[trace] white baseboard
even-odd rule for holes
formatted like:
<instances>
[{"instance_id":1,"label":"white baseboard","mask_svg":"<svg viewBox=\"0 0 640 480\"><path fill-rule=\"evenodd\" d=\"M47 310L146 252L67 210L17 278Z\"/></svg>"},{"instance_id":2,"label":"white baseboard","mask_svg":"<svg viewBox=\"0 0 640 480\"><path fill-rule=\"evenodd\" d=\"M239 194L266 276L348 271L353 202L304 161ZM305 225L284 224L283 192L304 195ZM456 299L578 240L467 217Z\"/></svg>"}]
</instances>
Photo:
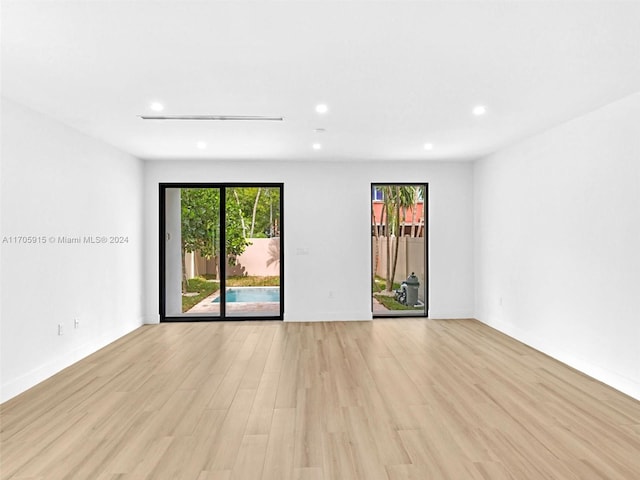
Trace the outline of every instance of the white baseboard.
<instances>
[{"instance_id":1,"label":"white baseboard","mask_svg":"<svg viewBox=\"0 0 640 480\"><path fill-rule=\"evenodd\" d=\"M159 324L160 322L160 315L158 314L151 314L149 315L144 315L143 319L143 323L149 325Z\"/></svg>"},{"instance_id":2,"label":"white baseboard","mask_svg":"<svg viewBox=\"0 0 640 480\"><path fill-rule=\"evenodd\" d=\"M474 318L473 312L435 312L429 311L428 318L436 320L448 320Z\"/></svg>"},{"instance_id":3,"label":"white baseboard","mask_svg":"<svg viewBox=\"0 0 640 480\"><path fill-rule=\"evenodd\" d=\"M551 346L544 339L535 336L528 332L508 324L496 321L485 321L478 319L481 322L567 365L635 399L640 400L640 383L629 378L576 357L570 353Z\"/></svg>"},{"instance_id":4,"label":"white baseboard","mask_svg":"<svg viewBox=\"0 0 640 480\"><path fill-rule=\"evenodd\" d=\"M349 321L368 321L373 319L373 312L314 312L309 314L305 313L290 315L285 314L284 321L294 322ZM474 318L473 313L469 312L460 312L458 313L429 313L428 319L441 320L449 320L470 318ZM396 318L403 318L401 316Z\"/></svg>"},{"instance_id":5,"label":"white baseboard","mask_svg":"<svg viewBox=\"0 0 640 480\"><path fill-rule=\"evenodd\" d=\"M22 393L86 357L90 355L143 325L141 318L136 325L115 329L99 338L87 343L32 370L16 378L4 383L0 387L0 404Z\"/></svg>"},{"instance_id":6,"label":"white baseboard","mask_svg":"<svg viewBox=\"0 0 640 480\"><path fill-rule=\"evenodd\" d=\"M368 311L342 311L340 312L315 312L292 314L287 314L285 311L284 321L291 322L312 322L335 321L368 321L372 320L372 312Z\"/></svg>"}]
</instances>

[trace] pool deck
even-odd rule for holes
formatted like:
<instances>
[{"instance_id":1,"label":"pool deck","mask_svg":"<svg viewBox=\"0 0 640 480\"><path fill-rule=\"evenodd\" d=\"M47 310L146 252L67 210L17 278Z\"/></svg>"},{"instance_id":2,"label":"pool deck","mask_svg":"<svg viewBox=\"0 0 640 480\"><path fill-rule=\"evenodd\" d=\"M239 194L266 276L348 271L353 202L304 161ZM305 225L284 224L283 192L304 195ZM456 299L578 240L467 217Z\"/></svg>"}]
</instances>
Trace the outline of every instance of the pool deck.
<instances>
[{"instance_id":1,"label":"pool deck","mask_svg":"<svg viewBox=\"0 0 640 480\"><path fill-rule=\"evenodd\" d=\"M226 305L226 312L227 316L276 316L280 315L280 306L279 302L228 302ZM200 301L185 314L197 314L220 315L220 304L212 301L221 294L219 290Z\"/></svg>"},{"instance_id":2,"label":"pool deck","mask_svg":"<svg viewBox=\"0 0 640 480\"><path fill-rule=\"evenodd\" d=\"M374 296L373 299L373 314L381 314L388 313L388 309L381 304Z\"/></svg>"},{"instance_id":3,"label":"pool deck","mask_svg":"<svg viewBox=\"0 0 640 480\"><path fill-rule=\"evenodd\" d=\"M228 302L226 305L226 312L227 316L277 316L280 314L279 307L279 302ZM220 304L212 301L221 294L218 290L201 301L184 314L189 314L210 315L215 316L220 314ZM373 314L394 314L398 316L409 316L417 312L409 310L391 311L387 309L374 297L373 300Z\"/></svg>"}]
</instances>

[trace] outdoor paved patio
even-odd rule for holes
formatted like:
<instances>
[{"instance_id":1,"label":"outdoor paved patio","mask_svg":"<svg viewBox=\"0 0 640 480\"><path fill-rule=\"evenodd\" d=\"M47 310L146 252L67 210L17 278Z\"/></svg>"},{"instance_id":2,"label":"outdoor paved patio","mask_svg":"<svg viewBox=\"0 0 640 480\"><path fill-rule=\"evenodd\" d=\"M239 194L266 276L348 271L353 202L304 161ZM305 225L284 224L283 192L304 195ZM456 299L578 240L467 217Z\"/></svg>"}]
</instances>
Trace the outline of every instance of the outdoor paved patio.
<instances>
[{"instance_id":1,"label":"outdoor paved patio","mask_svg":"<svg viewBox=\"0 0 640 480\"><path fill-rule=\"evenodd\" d=\"M226 304L226 316L277 316L280 314L279 307L279 302L230 302ZM185 313L185 315L205 315L216 316L220 314L220 304L212 301L219 296L220 291L217 291L205 298ZM410 316L423 313L421 310L387 310L374 296L373 301L373 315Z\"/></svg>"},{"instance_id":2,"label":"outdoor paved patio","mask_svg":"<svg viewBox=\"0 0 640 480\"><path fill-rule=\"evenodd\" d=\"M226 305L226 316L278 316L280 313L280 306L279 302L228 302ZM200 315L204 314L208 315L215 316L220 314L220 304L212 302L220 295L220 291L218 290L201 301L184 314L196 314Z\"/></svg>"}]
</instances>

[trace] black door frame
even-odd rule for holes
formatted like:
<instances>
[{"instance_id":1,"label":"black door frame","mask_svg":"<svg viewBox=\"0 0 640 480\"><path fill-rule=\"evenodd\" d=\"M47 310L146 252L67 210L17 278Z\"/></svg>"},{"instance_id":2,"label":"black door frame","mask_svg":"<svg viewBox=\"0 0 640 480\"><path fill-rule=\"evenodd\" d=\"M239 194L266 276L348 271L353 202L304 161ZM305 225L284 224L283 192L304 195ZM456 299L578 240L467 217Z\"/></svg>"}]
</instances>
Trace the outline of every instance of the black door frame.
<instances>
[{"instance_id":1,"label":"black door frame","mask_svg":"<svg viewBox=\"0 0 640 480\"><path fill-rule=\"evenodd\" d=\"M173 183L159 183L159 304L160 322L185 322L218 321L271 320L283 320L284 314L284 212L283 204L284 192L284 183L239 183L235 182L215 183L177 182ZM224 293L226 289L226 261L220 261L220 315L216 316L199 315L195 316L171 316L166 315L166 232L166 190L170 188L215 188L220 189L220 245L225 246L226 233L223 227L226 223L226 188L232 188L253 187L280 188L280 199L279 203L280 211L280 294L279 316L236 316L230 317L226 316L226 297Z\"/></svg>"},{"instance_id":2,"label":"black door frame","mask_svg":"<svg viewBox=\"0 0 640 480\"><path fill-rule=\"evenodd\" d=\"M429 184L426 182L372 182L370 186L370 202L373 202L373 191L375 186L409 186L424 185L425 189L425 197L423 200L423 210L425 219L424 232L424 261L425 283L424 287L425 297L424 301L425 305L424 312L413 315L406 315L407 318L414 317L419 317L424 318L428 317L429 307L429 259L428 255L429 233ZM370 278L373 278L374 274L373 246L370 239L370 255L371 265L370 270L371 274ZM373 318L385 318L394 317L393 314L387 315L373 314L373 292L371 292L371 309ZM402 318L406 317L403 314Z\"/></svg>"}]
</instances>

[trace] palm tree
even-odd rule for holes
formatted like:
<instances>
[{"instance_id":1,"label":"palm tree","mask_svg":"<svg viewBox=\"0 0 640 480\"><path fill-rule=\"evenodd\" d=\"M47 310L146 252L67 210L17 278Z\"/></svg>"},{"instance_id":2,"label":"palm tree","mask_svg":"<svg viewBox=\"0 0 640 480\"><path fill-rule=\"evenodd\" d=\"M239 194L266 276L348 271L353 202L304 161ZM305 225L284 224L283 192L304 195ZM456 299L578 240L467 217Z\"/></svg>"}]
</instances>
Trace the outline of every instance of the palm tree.
<instances>
[{"instance_id":1,"label":"palm tree","mask_svg":"<svg viewBox=\"0 0 640 480\"><path fill-rule=\"evenodd\" d=\"M416 194L414 186L395 186L394 188L395 198L394 198L397 215L395 220L396 220L398 235L396 235L396 239L394 247L394 254L393 265L391 275L391 285L396 273L400 239L403 237L404 231L406 213L407 209L412 206Z\"/></svg>"},{"instance_id":2,"label":"palm tree","mask_svg":"<svg viewBox=\"0 0 640 480\"><path fill-rule=\"evenodd\" d=\"M400 239L404 236L408 211L412 211L412 223L415 224L415 218L417 211L417 205L424 190L424 186L395 185L373 186L383 193L382 199L383 203L379 222L378 224L372 202L372 219L373 231L376 241L373 275L374 279L378 268L380 238L384 237L386 241L385 255L386 259L385 291L391 292L396 273L399 254ZM415 235L418 231L413 225L408 234ZM396 238L392 247L392 237Z\"/></svg>"},{"instance_id":3,"label":"palm tree","mask_svg":"<svg viewBox=\"0 0 640 480\"><path fill-rule=\"evenodd\" d=\"M375 281L375 277L378 270L379 261L380 257L380 237L384 234L386 235L383 230L385 223L385 212L384 205L381 210L379 223L377 220L375 213L373 195L374 191L378 190L382 191L382 189L374 185L372 188L372 197L371 210L372 220L373 234L375 238L374 266L373 271L373 278Z\"/></svg>"},{"instance_id":4,"label":"palm tree","mask_svg":"<svg viewBox=\"0 0 640 480\"><path fill-rule=\"evenodd\" d=\"M373 280L375 281L375 276L377 271L379 258L379 245L380 237L379 228L379 224L377 224L373 201L371 205L372 224L373 228L373 232L375 239L374 265L372 273Z\"/></svg>"},{"instance_id":5,"label":"palm tree","mask_svg":"<svg viewBox=\"0 0 640 480\"><path fill-rule=\"evenodd\" d=\"M426 189L424 184L418 186L417 192L423 203L423 206L419 223L417 226L417 232L416 237L422 236L422 231L424 227L425 222L426 206Z\"/></svg>"},{"instance_id":6,"label":"palm tree","mask_svg":"<svg viewBox=\"0 0 640 480\"><path fill-rule=\"evenodd\" d=\"M417 210L420 197L419 192L420 187L414 188L414 194L412 210L412 215L411 238L415 238L417 233L418 227L416 221Z\"/></svg>"},{"instance_id":7,"label":"palm tree","mask_svg":"<svg viewBox=\"0 0 640 480\"><path fill-rule=\"evenodd\" d=\"M384 225L384 231L386 239L386 281L385 290L389 292L392 290L391 268L391 245L390 241L392 233L391 227L394 225L394 186L388 186L390 185L382 187L383 197L383 210L382 217L387 219Z\"/></svg>"}]
</instances>

